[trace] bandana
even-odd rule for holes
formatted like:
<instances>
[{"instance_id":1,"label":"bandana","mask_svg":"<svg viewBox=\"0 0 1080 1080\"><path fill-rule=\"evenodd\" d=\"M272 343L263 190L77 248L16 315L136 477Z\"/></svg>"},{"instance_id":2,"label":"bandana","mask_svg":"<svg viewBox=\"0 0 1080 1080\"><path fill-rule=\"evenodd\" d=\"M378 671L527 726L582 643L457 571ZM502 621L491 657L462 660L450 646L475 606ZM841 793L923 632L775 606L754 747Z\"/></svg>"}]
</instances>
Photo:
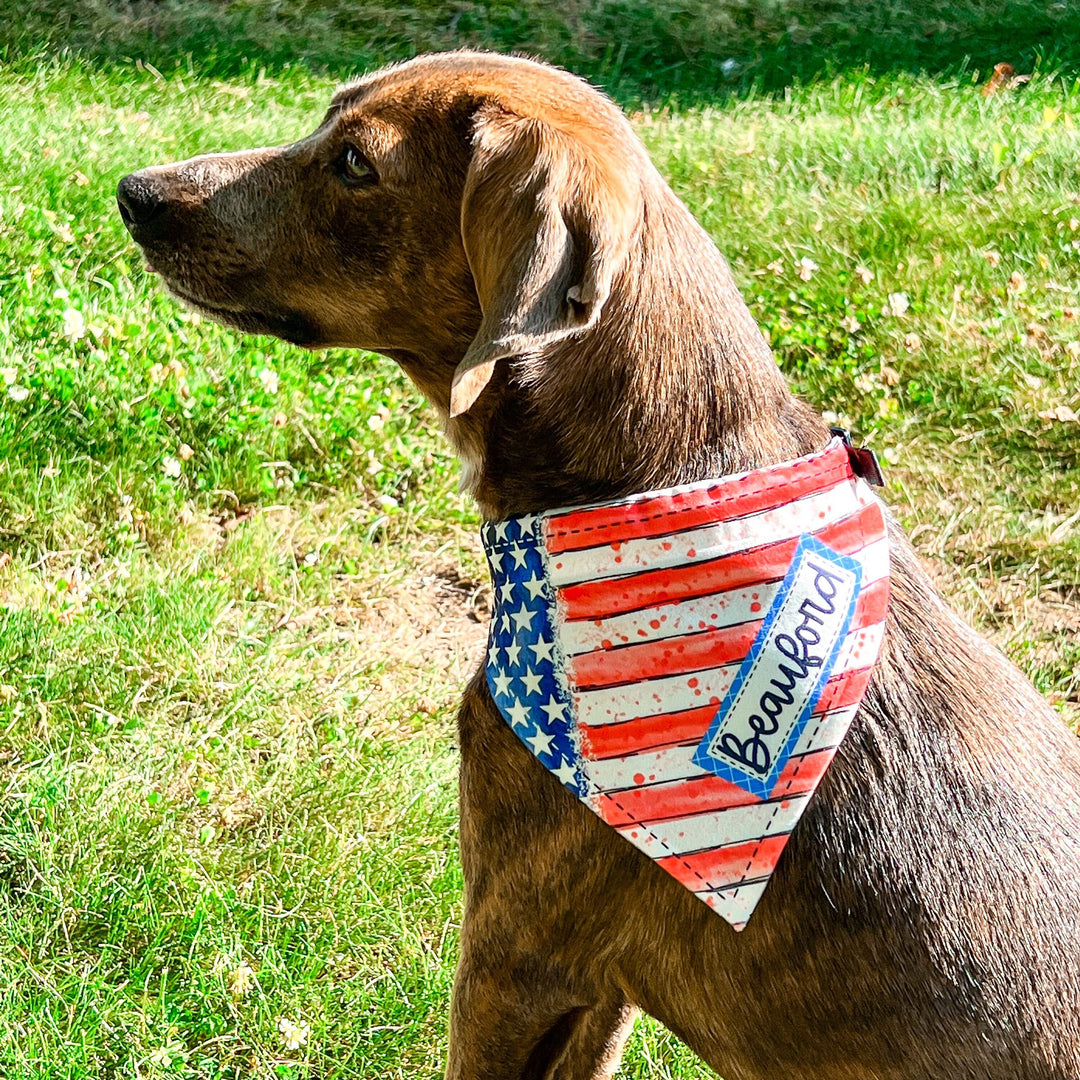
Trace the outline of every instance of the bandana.
<instances>
[{"instance_id":1,"label":"bandana","mask_svg":"<svg viewBox=\"0 0 1080 1080\"><path fill-rule=\"evenodd\" d=\"M836 438L824 451L773 467L604 503L487 523L482 529L496 599L487 654L487 683L503 718L539 761L595 813L740 931L761 898L782 851L859 708L879 650L889 596L889 553L883 506L853 470L848 448Z\"/></svg>"}]
</instances>

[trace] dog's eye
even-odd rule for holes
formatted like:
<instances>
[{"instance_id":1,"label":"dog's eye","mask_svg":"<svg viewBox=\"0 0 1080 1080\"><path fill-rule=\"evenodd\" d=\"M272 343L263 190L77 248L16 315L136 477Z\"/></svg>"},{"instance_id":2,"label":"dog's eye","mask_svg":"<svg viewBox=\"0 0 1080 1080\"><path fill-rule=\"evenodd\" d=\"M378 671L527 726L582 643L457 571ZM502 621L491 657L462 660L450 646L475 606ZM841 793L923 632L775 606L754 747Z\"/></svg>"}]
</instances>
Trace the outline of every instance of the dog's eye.
<instances>
[{"instance_id":1,"label":"dog's eye","mask_svg":"<svg viewBox=\"0 0 1080 1080\"><path fill-rule=\"evenodd\" d=\"M340 179L346 184L352 186L361 186L376 183L378 178L373 166L361 152L351 145L346 145L335 164L335 169Z\"/></svg>"}]
</instances>

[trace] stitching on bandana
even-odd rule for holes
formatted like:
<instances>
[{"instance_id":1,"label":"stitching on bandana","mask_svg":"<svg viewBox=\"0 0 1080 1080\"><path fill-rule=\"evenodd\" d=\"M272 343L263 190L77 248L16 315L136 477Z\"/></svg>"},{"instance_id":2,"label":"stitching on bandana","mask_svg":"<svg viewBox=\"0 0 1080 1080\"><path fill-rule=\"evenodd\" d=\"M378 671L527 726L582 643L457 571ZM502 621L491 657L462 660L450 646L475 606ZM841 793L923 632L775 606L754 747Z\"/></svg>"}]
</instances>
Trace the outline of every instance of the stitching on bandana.
<instances>
[{"instance_id":1,"label":"stitching on bandana","mask_svg":"<svg viewBox=\"0 0 1080 1080\"><path fill-rule=\"evenodd\" d=\"M746 880L754 860L765 840L769 838L767 834L768 830L776 816L782 808L782 802L777 805L770 818L764 827L763 834L754 850L751 854L738 882L733 888L732 897L733 899ZM802 761L796 767L791 777L780 794L780 799L790 789L802 766ZM824 720L824 713L820 718L810 737L811 740L816 736ZM792 831L786 834L789 839L794 830L794 825ZM770 792L770 798L776 797L774 792ZM816 791L816 787L810 793L810 798ZM775 865L770 874L775 870Z\"/></svg>"},{"instance_id":2,"label":"stitching on bandana","mask_svg":"<svg viewBox=\"0 0 1080 1080\"><path fill-rule=\"evenodd\" d=\"M646 825L633 816L633 812L622 805L616 797L610 793L601 791L602 796L613 803L617 808L627 815L632 823L640 828L656 841L662 848L668 852L668 856L677 859L682 866L696 877L711 891L728 891L718 886L713 885L711 881L694 868L684 857L675 852L653 831ZM745 879L745 871L744 876L734 888L739 888Z\"/></svg>"}]
</instances>

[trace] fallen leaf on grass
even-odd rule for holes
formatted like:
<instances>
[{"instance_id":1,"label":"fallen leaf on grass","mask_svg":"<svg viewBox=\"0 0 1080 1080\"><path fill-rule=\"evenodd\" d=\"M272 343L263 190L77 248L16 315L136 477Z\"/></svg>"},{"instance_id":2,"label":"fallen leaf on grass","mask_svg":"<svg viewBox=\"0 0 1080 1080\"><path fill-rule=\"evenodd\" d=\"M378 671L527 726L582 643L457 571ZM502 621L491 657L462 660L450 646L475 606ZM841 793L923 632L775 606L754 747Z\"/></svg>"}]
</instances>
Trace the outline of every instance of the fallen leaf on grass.
<instances>
[{"instance_id":1,"label":"fallen leaf on grass","mask_svg":"<svg viewBox=\"0 0 1080 1080\"><path fill-rule=\"evenodd\" d=\"M1030 81L1032 75L1016 75L1012 64L1005 62L996 64L990 77L984 85L981 92L983 97L987 97L1005 90L1015 90Z\"/></svg>"},{"instance_id":2,"label":"fallen leaf on grass","mask_svg":"<svg viewBox=\"0 0 1080 1080\"><path fill-rule=\"evenodd\" d=\"M990 77L981 89L982 96L986 97L994 94L1005 88L1015 73L1015 68L1010 64L1005 62L996 64Z\"/></svg>"}]
</instances>

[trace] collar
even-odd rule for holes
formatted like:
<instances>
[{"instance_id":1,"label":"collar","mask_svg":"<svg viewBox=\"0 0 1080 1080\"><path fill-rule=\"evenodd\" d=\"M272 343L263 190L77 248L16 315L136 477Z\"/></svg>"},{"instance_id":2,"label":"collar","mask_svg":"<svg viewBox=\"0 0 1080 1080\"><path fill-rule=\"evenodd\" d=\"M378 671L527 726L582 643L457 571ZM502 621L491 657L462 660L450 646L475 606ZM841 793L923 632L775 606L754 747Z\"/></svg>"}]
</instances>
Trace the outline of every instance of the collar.
<instances>
[{"instance_id":1,"label":"collar","mask_svg":"<svg viewBox=\"0 0 1080 1080\"><path fill-rule=\"evenodd\" d=\"M839 436L822 451L775 466L587 506L565 508L484 524L483 537L493 580L494 608L487 654L487 683L501 715L543 766L609 825L740 931L762 895L785 845L859 708L879 652L889 592L889 554L884 508L854 469L849 445Z\"/></svg>"}]
</instances>

